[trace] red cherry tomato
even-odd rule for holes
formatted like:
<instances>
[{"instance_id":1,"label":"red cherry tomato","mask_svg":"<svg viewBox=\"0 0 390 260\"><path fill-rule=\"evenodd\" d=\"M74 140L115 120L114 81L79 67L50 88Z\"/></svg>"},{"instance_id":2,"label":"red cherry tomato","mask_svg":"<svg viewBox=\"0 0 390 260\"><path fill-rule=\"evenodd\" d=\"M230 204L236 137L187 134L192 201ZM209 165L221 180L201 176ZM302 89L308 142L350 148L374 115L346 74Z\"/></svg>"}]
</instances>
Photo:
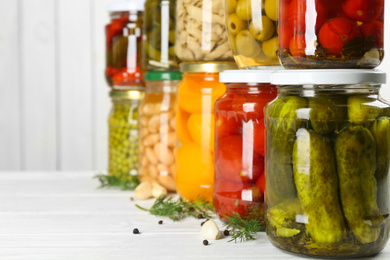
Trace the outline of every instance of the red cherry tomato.
<instances>
[{"instance_id":1,"label":"red cherry tomato","mask_svg":"<svg viewBox=\"0 0 390 260\"><path fill-rule=\"evenodd\" d=\"M114 85L119 85L117 86L124 85L132 84L134 83L138 83L142 81L142 73L141 69L138 65L136 68L131 70L126 68L124 68L118 69L118 71L112 74L112 80Z\"/></svg>"},{"instance_id":2,"label":"red cherry tomato","mask_svg":"<svg viewBox=\"0 0 390 260\"><path fill-rule=\"evenodd\" d=\"M349 18L354 20L357 21L366 22L370 22L377 19L381 14L383 11L384 4L384 0L343 0L342 5L342 7L345 13Z\"/></svg>"},{"instance_id":3,"label":"red cherry tomato","mask_svg":"<svg viewBox=\"0 0 390 260\"><path fill-rule=\"evenodd\" d=\"M344 44L349 41L355 38L360 36L360 33L358 27L355 22L349 19L345 18L336 18L331 20L324 24L320 30L318 35L319 41L323 48L327 49L331 53L337 55L341 54Z\"/></svg>"},{"instance_id":4,"label":"red cherry tomato","mask_svg":"<svg viewBox=\"0 0 390 260\"><path fill-rule=\"evenodd\" d=\"M344 17L346 16L343 11L342 7L341 0L327 0L326 3L326 5L328 13L328 19L339 17Z\"/></svg>"},{"instance_id":5,"label":"red cherry tomato","mask_svg":"<svg viewBox=\"0 0 390 260\"><path fill-rule=\"evenodd\" d=\"M264 119L259 120L249 121L243 124L243 131L242 135L245 142L249 144L251 146L253 146L254 151L260 155L264 156L265 154L265 128Z\"/></svg>"},{"instance_id":6,"label":"red cherry tomato","mask_svg":"<svg viewBox=\"0 0 390 260\"><path fill-rule=\"evenodd\" d=\"M106 37L106 50L108 50L111 45L113 41L113 38L117 36L122 36L123 32L123 28L125 27L128 22L128 16L125 15L117 19L112 20L110 24L106 25L105 29Z\"/></svg>"},{"instance_id":7,"label":"red cherry tomato","mask_svg":"<svg viewBox=\"0 0 390 260\"><path fill-rule=\"evenodd\" d=\"M215 152L215 156L216 178L225 178L232 181L248 183L254 181L260 176L264 169L264 158L253 151L253 143L247 143L241 136L231 135L222 138L216 141L217 148Z\"/></svg>"},{"instance_id":8,"label":"red cherry tomato","mask_svg":"<svg viewBox=\"0 0 390 260\"><path fill-rule=\"evenodd\" d=\"M306 43L306 39L304 34L296 34L291 40L289 44L289 48L291 55L298 57L305 57Z\"/></svg>"},{"instance_id":9,"label":"red cherry tomato","mask_svg":"<svg viewBox=\"0 0 390 260\"><path fill-rule=\"evenodd\" d=\"M232 102L233 110L237 113L238 117L247 122L250 120L258 120L264 117L264 109L265 105L276 97L277 91L275 87L270 87L270 91L266 91L262 92L258 94L251 94L247 96L241 95L237 96Z\"/></svg>"},{"instance_id":10,"label":"red cherry tomato","mask_svg":"<svg viewBox=\"0 0 390 260\"><path fill-rule=\"evenodd\" d=\"M264 173L257 179L256 184L256 186L259 187L261 194L264 195L265 189L265 175Z\"/></svg>"},{"instance_id":11,"label":"red cherry tomato","mask_svg":"<svg viewBox=\"0 0 390 260\"><path fill-rule=\"evenodd\" d=\"M219 139L228 135L242 135L242 122L241 120L233 109L232 105L232 101L236 96L233 94L226 94L216 101L215 106L215 113L216 117L215 118L216 122L215 127L216 135L216 139Z\"/></svg>"},{"instance_id":12,"label":"red cherry tomato","mask_svg":"<svg viewBox=\"0 0 390 260\"><path fill-rule=\"evenodd\" d=\"M322 0L315 0L315 4L314 9L316 10L307 10L307 0L292 0L288 7L288 24L294 27L295 31L298 33L302 33L306 31L307 23L313 23L315 29L318 30L326 21L328 17L327 10L326 6ZM313 19L317 19L314 22Z\"/></svg>"},{"instance_id":13,"label":"red cherry tomato","mask_svg":"<svg viewBox=\"0 0 390 260\"><path fill-rule=\"evenodd\" d=\"M376 45L378 48L383 48L384 28L384 24L380 21L377 20L370 23L360 25L359 27L361 34L366 38L372 35L376 36L375 37Z\"/></svg>"},{"instance_id":14,"label":"red cherry tomato","mask_svg":"<svg viewBox=\"0 0 390 260\"><path fill-rule=\"evenodd\" d=\"M281 26L280 24L279 31L279 45L280 49L288 49L289 47L290 42L294 35L294 31L292 26Z\"/></svg>"}]
</instances>

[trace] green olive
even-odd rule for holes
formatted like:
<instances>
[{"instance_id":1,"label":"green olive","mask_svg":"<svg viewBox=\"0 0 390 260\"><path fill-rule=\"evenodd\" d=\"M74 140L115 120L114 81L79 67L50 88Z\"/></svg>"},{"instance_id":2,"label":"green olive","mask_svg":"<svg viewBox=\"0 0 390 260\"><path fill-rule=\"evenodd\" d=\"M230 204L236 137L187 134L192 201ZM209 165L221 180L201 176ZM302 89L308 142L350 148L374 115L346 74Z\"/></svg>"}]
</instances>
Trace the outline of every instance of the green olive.
<instances>
[{"instance_id":1,"label":"green olive","mask_svg":"<svg viewBox=\"0 0 390 260\"><path fill-rule=\"evenodd\" d=\"M278 57L278 51L279 45L278 36L274 36L274 37L268 40L263 42L262 45L263 52L269 57L273 59L277 59Z\"/></svg>"},{"instance_id":2,"label":"green olive","mask_svg":"<svg viewBox=\"0 0 390 260\"><path fill-rule=\"evenodd\" d=\"M275 31L275 27L274 23L266 16L264 14L261 18L261 20L259 19L255 19L250 23L249 30L251 34L256 40L265 41L271 38Z\"/></svg>"},{"instance_id":3,"label":"green olive","mask_svg":"<svg viewBox=\"0 0 390 260\"><path fill-rule=\"evenodd\" d=\"M247 23L240 19L236 13L233 13L229 15L227 23L229 32L233 35L236 35L241 31L245 29L246 29L246 25Z\"/></svg>"},{"instance_id":4,"label":"green olive","mask_svg":"<svg viewBox=\"0 0 390 260\"><path fill-rule=\"evenodd\" d=\"M242 30L244 31L239 32L236 37L236 46L238 53L244 56L249 57L254 57L260 54L261 52L261 47L253 37L248 30Z\"/></svg>"},{"instance_id":5,"label":"green olive","mask_svg":"<svg viewBox=\"0 0 390 260\"><path fill-rule=\"evenodd\" d=\"M252 15L251 0L239 0L237 4L236 11L236 13L240 19L247 21L252 19Z\"/></svg>"},{"instance_id":6,"label":"green olive","mask_svg":"<svg viewBox=\"0 0 390 260\"><path fill-rule=\"evenodd\" d=\"M271 20L276 21L278 20L279 4L279 0L265 0L264 9L266 14Z\"/></svg>"},{"instance_id":7,"label":"green olive","mask_svg":"<svg viewBox=\"0 0 390 260\"><path fill-rule=\"evenodd\" d=\"M235 12L237 5L237 0L225 0L225 9L228 14L230 14L234 12Z\"/></svg>"}]
</instances>

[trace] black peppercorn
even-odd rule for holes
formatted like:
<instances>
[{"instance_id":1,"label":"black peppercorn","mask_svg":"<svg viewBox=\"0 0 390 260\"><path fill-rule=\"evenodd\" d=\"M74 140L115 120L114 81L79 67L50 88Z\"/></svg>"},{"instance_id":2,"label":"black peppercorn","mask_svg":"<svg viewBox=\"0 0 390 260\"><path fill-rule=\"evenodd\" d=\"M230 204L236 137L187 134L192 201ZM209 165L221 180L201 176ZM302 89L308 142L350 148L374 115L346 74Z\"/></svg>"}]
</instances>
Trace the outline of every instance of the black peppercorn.
<instances>
[{"instance_id":1,"label":"black peppercorn","mask_svg":"<svg viewBox=\"0 0 390 260\"><path fill-rule=\"evenodd\" d=\"M205 245L205 246L209 244L208 240L203 240L203 245Z\"/></svg>"},{"instance_id":2,"label":"black peppercorn","mask_svg":"<svg viewBox=\"0 0 390 260\"><path fill-rule=\"evenodd\" d=\"M161 220L157 223L161 225L162 223L163 225L163 220Z\"/></svg>"},{"instance_id":3,"label":"black peppercorn","mask_svg":"<svg viewBox=\"0 0 390 260\"><path fill-rule=\"evenodd\" d=\"M197 218L198 216L198 219L202 219L203 218L203 214L198 214Z\"/></svg>"},{"instance_id":4,"label":"black peppercorn","mask_svg":"<svg viewBox=\"0 0 390 260\"><path fill-rule=\"evenodd\" d=\"M138 229L136 228L133 229L133 234L139 234L140 233Z\"/></svg>"},{"instance_id":5,"label":"black peppercorn","mask_svg":"<svg viewBox=\"0 0 390 260\"><path fill-rule=\"evenodd\" d=\"M223 234L225 235L223 236L228 236L230 234L229 230L225 229L227 230L224 230Z\"/></svg>"}]
</instances>

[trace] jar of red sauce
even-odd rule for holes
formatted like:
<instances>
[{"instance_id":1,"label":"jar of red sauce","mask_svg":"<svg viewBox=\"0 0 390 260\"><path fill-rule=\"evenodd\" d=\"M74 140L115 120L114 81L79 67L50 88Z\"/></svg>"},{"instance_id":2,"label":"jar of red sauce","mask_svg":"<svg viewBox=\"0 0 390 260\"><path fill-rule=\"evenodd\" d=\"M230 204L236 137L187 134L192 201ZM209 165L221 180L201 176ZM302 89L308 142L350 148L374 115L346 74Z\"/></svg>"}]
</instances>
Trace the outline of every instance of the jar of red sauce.
<instances>
[{"instance_id":1,"label":"jar of red sauce","mask_svg":"<svg viewBox=\"0 0 390 260\"><path fill-rule=\"evenodd\" d=\"M143 81L143 77L141 69L141 55L142 35L144 0L130 0L128 1L117 2L111 3L108 7L108 11L110 15L110 23L105 27L106 35L106 64L105 75L108 85L115 89L128 89L129 87L140 86L144 86Z\"/></svg>"},{"instance_id":2,"label":"jar of red sauce","mask_svg":"<svg viewBox=\"0 0 390 260\"><path fill-rule=\"evenodd\" d=\"M264 169L265 143L264 106L277 97L277 88L270 84L270 70L250 71L231 70L220 73L220 81L227 85L227 92L215 102L215 186L213 197L215 209L220 218L226 219L226 215L233 218L236 214L245 219L255 219L264 225Z\"/></svg>"},{"instance_id":3,"label":"jar of red sauce","mask_svg":"<svg viewBox=\"0 0 390 260\"><path fill-rule=\"evenodd\" d=\"M321 68L364 68L369 69L377 67L382 61L384 54L383 45L384 35L384 0L280 0L279 17L279 57L282 64L285 68L298 68L302 69Z\"/></svg>"}]
</instances>

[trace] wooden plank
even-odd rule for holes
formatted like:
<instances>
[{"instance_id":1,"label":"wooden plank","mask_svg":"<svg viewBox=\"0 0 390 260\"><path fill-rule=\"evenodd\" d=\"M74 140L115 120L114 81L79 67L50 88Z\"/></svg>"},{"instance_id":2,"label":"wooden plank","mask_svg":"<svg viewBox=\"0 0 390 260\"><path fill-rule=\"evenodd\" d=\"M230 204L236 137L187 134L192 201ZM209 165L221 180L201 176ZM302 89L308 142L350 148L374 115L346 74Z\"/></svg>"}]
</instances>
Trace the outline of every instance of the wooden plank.
<instances>
[{"instance_id":1,"label":"wooden plank","mask_svg":"<svg viewBox=\"0 0 390 260\"><path fill-rule=\"evenodd\" d=\"M0 171L7 170L21 170L21 160L20 156L21 150L20 129L21 125L20 120L20 78L19 53L20 39L19 34L20 28L18 10L19 6L17 1L0 0L0 88Z\"/></svg>"},{"instance_id":2,"label":"wooden plank","mask_svg":"<svg viewBox=\"0 0 390 260\"><path fill-rule=\"evenodd\" d=\"M59 76L58 80L59 114L59 150L58 159L59 161L58 170L88 170L92 169L92 124L93 120L92 115L92 97L96 87L91 85L92 66L91 37L92 33L91 16L91 2L88 0L60 0L57 7L58 21L57 32L58 30L58 72Z\"/></svg>"},{"instance_id":3,"label":"wooden plank","mask_svg":"<svg viewBox=\"0 0 390 260\"><path fill-rule=\"evenodd\" d=\"M56 104L57 98L55 50L56 52L55 39L55 26L56 22L54 14L55 8L55 1L49 0L22 0L18 2L21 4L21 57L22 71L21 69L22 99L22 144L23 170L52 170L56 169L57 161L57 109Z\"/></svg>"}]
</instances>

